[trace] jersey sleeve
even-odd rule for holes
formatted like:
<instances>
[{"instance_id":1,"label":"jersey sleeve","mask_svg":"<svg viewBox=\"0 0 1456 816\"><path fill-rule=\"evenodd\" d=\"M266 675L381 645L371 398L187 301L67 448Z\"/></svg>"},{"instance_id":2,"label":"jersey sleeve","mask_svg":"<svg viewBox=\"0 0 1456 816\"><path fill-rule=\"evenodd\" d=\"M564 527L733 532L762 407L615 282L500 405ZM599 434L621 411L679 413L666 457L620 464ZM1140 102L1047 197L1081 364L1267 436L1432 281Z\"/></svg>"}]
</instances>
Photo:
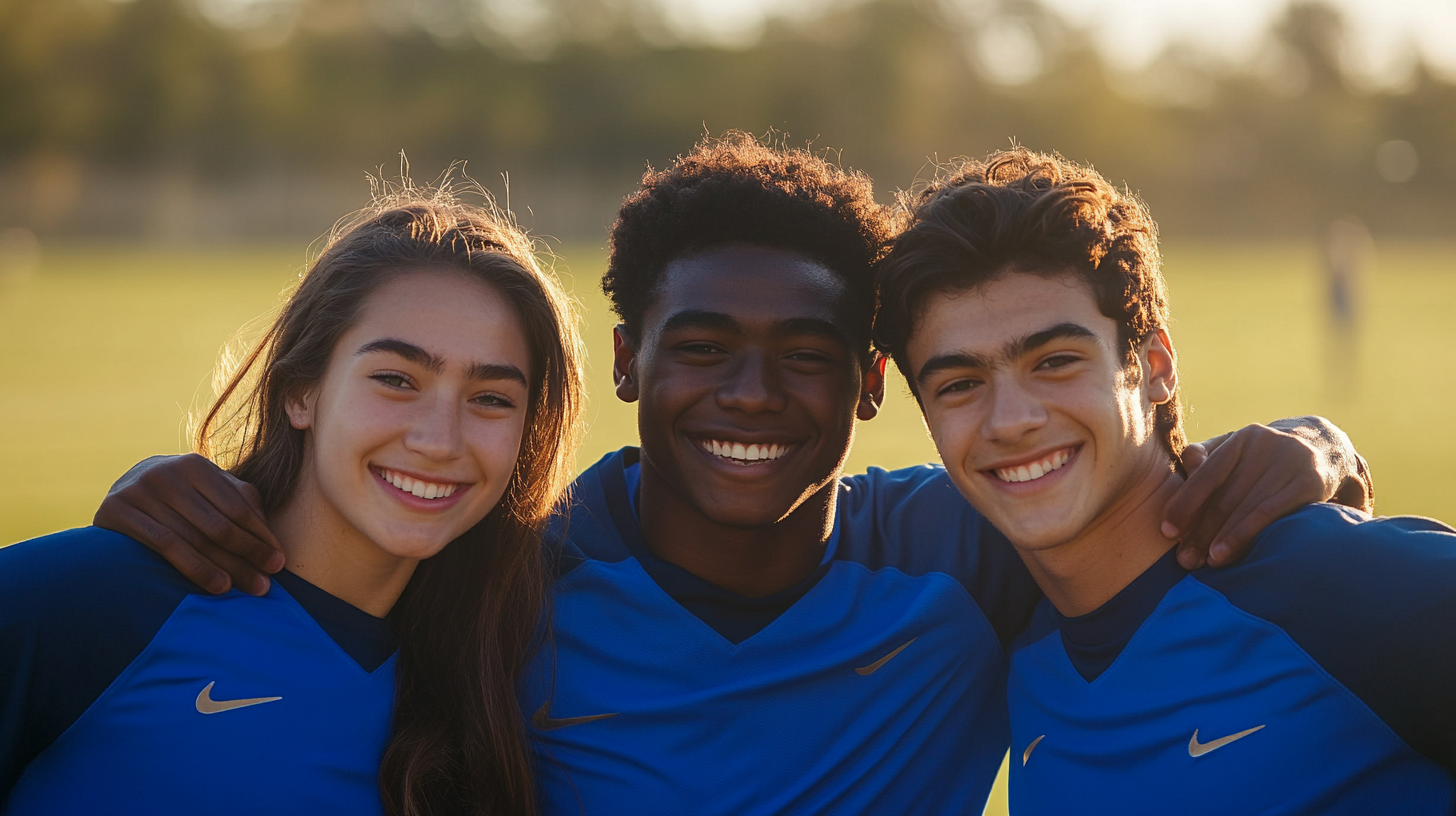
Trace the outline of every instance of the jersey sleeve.
<instances>
[{"instance_id":1,"label":"jersey sleeve","mask_svg":"<svg viewBox=\"0 0 1456 816\"><path fill-rule=\"evenodd\" d=\"M1279 626L1327 672L1357 696L1410 746L1456 774L1456 531L1439 522L1419 517L1397 517L1368 520L1355 512L1329 505L1317 505L1270 526L1249 558L1262 562L1256 569L1199 571L1198 577L1247 612Z\"/></svg>"},{"instance_id":2,"label":"jersey sleeve","mask_svg":"<svg viewBox=\"0 0 1456 816\"><path fill-rule=\"evenodd\" d=\"M142 545L125 536L96 528L80 528L0 548L0 808L28 764L66 730L141 653L192 588L188 582Z\"/></svg>"},{"instance_id":3,"label":"jersey sleeve","mask_svg":"<svg viewBox=\"0 0 1456 816\"><path fill-rule=\"evenodd\" d=\"M913 575L941 571L957 579L970 593L995 630L1004 649L1027 624L1042 594L1008 539L991 525L960 493L942 467L928 465L889 471L871 467L866 473L844 479L841 494L841 546L874 568L893 566Z\"/></svg>"}]
</instances>

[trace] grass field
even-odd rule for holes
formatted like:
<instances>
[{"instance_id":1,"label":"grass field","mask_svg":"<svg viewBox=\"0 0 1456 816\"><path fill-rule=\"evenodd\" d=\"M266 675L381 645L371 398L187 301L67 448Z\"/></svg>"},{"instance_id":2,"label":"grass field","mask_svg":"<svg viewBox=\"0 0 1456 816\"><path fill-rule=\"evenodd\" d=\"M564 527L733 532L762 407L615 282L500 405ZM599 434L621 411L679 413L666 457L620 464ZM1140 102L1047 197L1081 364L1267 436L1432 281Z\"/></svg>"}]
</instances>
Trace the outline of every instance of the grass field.
<instances>
[{"instance_id":1,"label":"grass field","mask_svg":"<svg viewBox=\"0 0 1456 816\"><path fill-rule=\"evenodd\" d=\"M209 376L219 348L240 326L267 313L306 262L302 247L213 250L166 250L143 247L47 247L37 268L21 273L0 268L0 545L88 522L108 485L130 465L150 453L186 451L187 413L209 397ZM1175 319L1172 331L1180 357L1191 439L1200 439L1251 422L1304 413L1324 413L1347 430L1373 467L1380 513L1418 513L1456 521L1456 437L1429 424L1446 420L1456 396L1456 367L1446 355L1456 351L1456 244L1382 244L1367 284L1366 317L1354 359L1334 363L1324 330L1318 260L1312 245L1172 244L1165 251ZM614 399L610 385L611 316L595 285L604 257L599 249L567 248L556 267L583 307L590 358L590 429L580 464L636 439L634 410ZM850 467L906 465L936 458L914 406L897 379L882 416L860 428ZM988 812L1004 812L1001 798Z\"/></svg>"}]
</instances>

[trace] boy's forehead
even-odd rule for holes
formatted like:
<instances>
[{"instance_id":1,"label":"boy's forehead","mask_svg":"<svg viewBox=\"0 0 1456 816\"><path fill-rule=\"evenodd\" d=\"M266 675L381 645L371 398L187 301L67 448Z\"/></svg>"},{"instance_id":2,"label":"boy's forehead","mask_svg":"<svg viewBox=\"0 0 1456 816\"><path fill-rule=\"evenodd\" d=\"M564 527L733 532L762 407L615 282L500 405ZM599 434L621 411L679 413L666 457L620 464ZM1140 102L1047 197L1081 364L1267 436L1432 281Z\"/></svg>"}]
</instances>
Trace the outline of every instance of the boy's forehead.
<instances>
[{"instance_id":1,"label":"boy's forehead","mask_svg":"<svg viewBox=\"0 0 1456 816\"><path fill-rule=\"evenodd\" d=\"M648 313L648 324L659 323L674 314L685 311L702 311L726 314L746 323L760 320L779 321L798 318L810 318L842 323L842 306L847 287L845 280L823 264L800 254L784 250L754 246L732 245L681 257L668 264L656 287Z\"/></svg>"},{"instance_id":2,"label":"boy's forehead","mask_svg":"<svg viewBox=\"0 0 1456 816\"><path fill-rule=\"evenodd\" d=\"M931 296L919 312L912 333L910 345L913 357L916 350L932 354L942 347L953 346L963 351L997 348L1006 342L1070 321L1098 329L1108 328L1115 333L1116 325L1102 315L1089 286L1073 274L1008 273L971 288L943 290Z\"/></svg>"}]
</instances>

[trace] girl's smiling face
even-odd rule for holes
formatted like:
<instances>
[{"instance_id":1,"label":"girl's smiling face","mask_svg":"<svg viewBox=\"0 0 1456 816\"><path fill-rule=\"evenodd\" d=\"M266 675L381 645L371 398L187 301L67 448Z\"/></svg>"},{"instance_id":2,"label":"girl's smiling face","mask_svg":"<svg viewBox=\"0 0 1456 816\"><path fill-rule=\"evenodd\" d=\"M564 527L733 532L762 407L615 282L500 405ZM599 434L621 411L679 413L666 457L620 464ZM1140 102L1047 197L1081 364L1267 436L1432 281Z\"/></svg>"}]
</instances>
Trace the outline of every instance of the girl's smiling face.
<instances>
[{"instance_id":1,"label":"girl's smiling face","mask_svg":"<svg viewBox=\"0 0 1456 816\"><path fill-rule=\"evenodd\" d=\"M393 558L415 561L432 556L483 519L503 495L515 467L527 416L531 356L516 310L494 287L451 270L424 269L406 271L381 284L366 301L356 322L336 343L322 381L287 402L290 423L306 433L304 461L297 486L288 504L308 511L313 532L374 548Z\"/></svg>"}]
</instances>

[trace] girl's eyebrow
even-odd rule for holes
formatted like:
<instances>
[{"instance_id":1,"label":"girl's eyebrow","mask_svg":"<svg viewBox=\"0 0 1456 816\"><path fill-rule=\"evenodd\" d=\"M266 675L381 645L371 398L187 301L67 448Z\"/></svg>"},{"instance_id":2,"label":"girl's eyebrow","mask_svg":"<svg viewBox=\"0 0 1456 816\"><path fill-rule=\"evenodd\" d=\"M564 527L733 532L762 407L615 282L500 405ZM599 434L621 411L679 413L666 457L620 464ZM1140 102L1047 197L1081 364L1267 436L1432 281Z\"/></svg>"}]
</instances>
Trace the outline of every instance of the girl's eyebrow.
<instances>
[{"instance_id":1,"label":"girl's eyebrow","mask_svg":"<svg viewBox=\"0 0 1456 816\"><path fill-rule=\"evenodd\" d=\"M356 356L379 352L391 353L423 367L435 374L443 373L447 362L442 358L413 343L395 338L383 338L364 344L355 352ZM467 375L469 379L482 381L501 380L515 381L524 386L530 386L523 372L516 366L509 364L474 362L467 367Z\"/></svg>"}]
</instances>

